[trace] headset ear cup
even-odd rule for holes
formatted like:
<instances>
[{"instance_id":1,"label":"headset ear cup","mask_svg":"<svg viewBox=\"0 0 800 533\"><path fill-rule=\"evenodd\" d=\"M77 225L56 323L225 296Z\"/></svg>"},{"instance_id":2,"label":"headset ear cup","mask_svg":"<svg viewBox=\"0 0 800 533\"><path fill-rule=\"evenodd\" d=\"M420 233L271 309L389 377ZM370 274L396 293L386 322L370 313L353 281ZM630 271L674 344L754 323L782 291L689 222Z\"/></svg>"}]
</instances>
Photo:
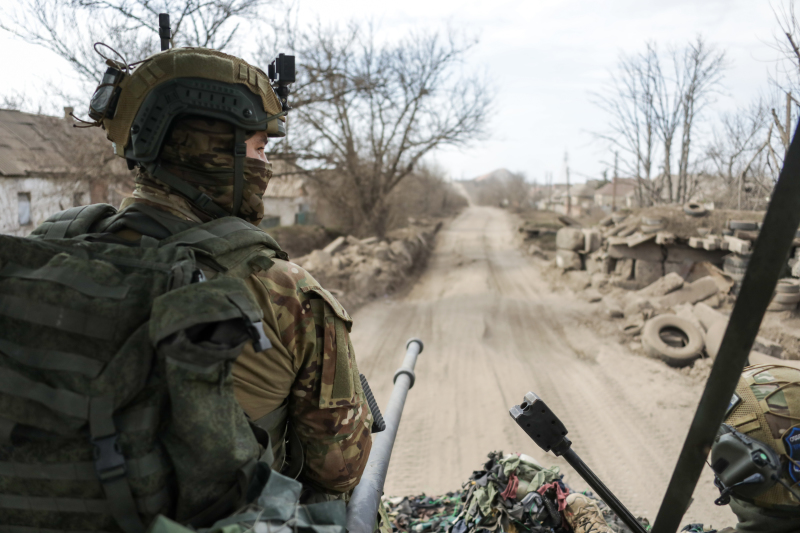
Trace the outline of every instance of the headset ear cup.
<instances>
[{"instance_id":1,"label":"headset ear cup","mask_svg":"<svg viewBox=\"0 0 800 533\"><path fill-rule=\"evenodd\" d=\"M717 502L719 506L727 503L731 494L745 498L753 498L765 492L776 484L781 473L780 455L769 446L738 431L730 426L723 424L711 451L711 467L715 474L715 485L721 490L721 495Z\"/></svg>"}]
</instances>

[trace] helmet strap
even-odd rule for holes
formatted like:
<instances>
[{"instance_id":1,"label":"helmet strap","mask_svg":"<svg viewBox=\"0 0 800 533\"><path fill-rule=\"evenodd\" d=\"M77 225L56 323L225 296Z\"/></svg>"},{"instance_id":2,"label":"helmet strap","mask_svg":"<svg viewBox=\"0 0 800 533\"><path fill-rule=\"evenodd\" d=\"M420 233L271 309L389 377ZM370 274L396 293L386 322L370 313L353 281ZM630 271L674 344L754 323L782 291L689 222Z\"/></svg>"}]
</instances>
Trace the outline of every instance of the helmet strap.
<instances>
[{"instance_id":1,"label":"helmet strap","mask_svg":"<svg viewBox=\"0 0 800 533\"><path fill-rule=\"evenodd\" d=\"M154 177L172 188L188 199L194 205L213 218L218 218L225 217L230 215L227 211L218 205L207 195L162 167L157 162L149 163L143 165L146 170ZM241 189L239 196L241 202Z\"/></svg>"},{"instance_id":2,"label":"helmet strap","mask_svg":"<svg viewBox=\"0 0 800 533\"><path fill-rule=\"evenodd\" d=\"M247 151L247 146L245 142L245 130L237 126L234 133L234 169L233 198L232 209L230 215L237 216L241 206L244 186L244 161Z\"/></svg>"}]
</instances>

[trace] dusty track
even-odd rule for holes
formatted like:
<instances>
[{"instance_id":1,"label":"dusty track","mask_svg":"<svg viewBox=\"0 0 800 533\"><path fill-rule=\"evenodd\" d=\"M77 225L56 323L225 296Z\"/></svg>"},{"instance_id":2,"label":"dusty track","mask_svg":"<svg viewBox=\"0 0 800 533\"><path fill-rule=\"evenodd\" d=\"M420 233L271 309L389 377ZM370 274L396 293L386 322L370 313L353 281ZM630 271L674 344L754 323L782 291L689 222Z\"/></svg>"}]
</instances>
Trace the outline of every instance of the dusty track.
<instances>
[{"instance_id":1,"label":"dusty track","mask_svg":"<svg viewBox=\"0 0 800 533\"><path fill-rule=\"evenodd\" d=\"M591 325L592 307L572 294L554 293L541 278L538 265L520 253L511 216L498 208L470 207L441 231L427 271L404 298L373 302L356 313L353 341L358 353L360 370L368 376L379 403L388 401L393 373L401 362L406 339L418 335L426 345L417 365L417 384L410 392L386 483L386 494L438 494L458 489L491 450L522 452L536 457L544 466L561 465L566 481L581 490L586 486L564 461L541 452L511 420L507 410L529 390L537 392L566 423L576 451L634 512L654 519L702 387L660 362L636 356L611 339L601 338ZM712 505L716 493L707 469L684 522L700 521L717 526L734 524L730 510Z\"/></svg>"}]
</instances>

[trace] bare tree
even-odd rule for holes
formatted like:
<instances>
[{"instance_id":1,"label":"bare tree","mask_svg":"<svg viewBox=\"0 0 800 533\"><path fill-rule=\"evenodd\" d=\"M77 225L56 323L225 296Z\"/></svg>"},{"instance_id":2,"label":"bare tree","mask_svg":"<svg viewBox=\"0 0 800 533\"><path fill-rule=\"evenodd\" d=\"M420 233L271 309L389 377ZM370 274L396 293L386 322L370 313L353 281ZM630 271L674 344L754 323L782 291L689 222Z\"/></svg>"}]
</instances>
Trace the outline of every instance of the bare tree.
<instances>
[{"instance_id":1,"label":"bare tree","mask_svg":"<svg viewBox=\"0 0 800 533\"><path fill-rule=\"evenodd\" d=\"M275 157L295 157L328 200L340 206L360 233L385 234L389 195L420 163L425 155L443 146L462 146L486 136L486 123L491 99L483 81L477 76L460 73L461 62L474 44L457 38L452 34L416 32L394 43L378 45L371 28L352 23L346 28L316 26L287 38L298 59L298 82L295 87L294 109L288 138L280 146L284 152Z\"/></svg>"},{"instance_id":2,"label":"bare tree","mask_svg":"<svg viewBox=\"0 0 800 533\"><path fill-rule=\"evenodd\" d=\"M31 43L43 46L68 61L79 79L87 87L99 82L106 68L93 49L94 42L104 42L114 49L129 63L139 60L159 50L158 29L158 12L171 14L172 44L176 46L200 46L223 50L231 45L242 21L257 14L259 9L272 0L19 0L10 7L0 9L0 27Z\"/></svg>"},{"instance_id":3,"label":"bare tree","mask_svg":"<svg viewBox=\"0 0 800 533\"><path fill-rule=\"evenodd\" d=\"M595 133L596 137L608 143L622 154L621 163L623 173L636 178L637 182L636 198L639 205L646 205L654 201L651 179L655 148L656 118L654 103L657 88L654 81L652 57L649 53L631 56L621 55L615 72L611 72L611 81L603 91L593 95L594 103L609 114L610 120L607 132Z\"/></svg>"},{"instance_id":4,"label":"bare tree","mask_svg":"<svg viewBox=\"0 0 800 533\"><path fill-rule=\"evenodd\" d=\"M714 139L707 150L708 160L713 164L713 174L721 180L728 205L739 208L746 207L743 202L745 194L755 190L761 196L768 195L772 188L773 182L769 178L766 166L768 154L767 147L772 141L772 134L774 126L771 122L768 111L769 107L763 100L759 100L744 108L721 116L719 126L714 133Z\"/></svg>"},{"instance_id":5,"label":"bare tree","mask_svg":"<svg viewBox=\"0 0 800 533\"><path fill-rule=\"evenodd\" d=\"M672 168L673 144L677 130L680 124L680 118L682 107L682 96L684 92L684 78L681 74L681 66L678 52L673 49L670 53L672 72L672 77L667 76L663 70L655 43L649 43L647 47L646 60L648 72L652 72L655 90L654 109L656 127L662 143L663 154L662 185L658 191L659 197L663 192L663 188L667 188L667 200L672 202L674 198L674 191L672 179Z\"/></svg>"},{"instance_id":6,"label":"bare tree","mask_svg":"<svg viewBox=\"0 0 800 533\"><path fill-rule=\"evenodd\" d=\"M692 131L701 113L711 101L711 97L718 86L721 82L724 71L727 67L725 52L716 49L706 43L702 36L697 36L695 40L686 47L683 58L683 70L684 88L681 99L682 125L681 151L679 162L679 171L676 195L675 199L681 203L688 201L693 191L694 184L689 181L690 152L692 139Z\"/></svg>"}]
</instances>

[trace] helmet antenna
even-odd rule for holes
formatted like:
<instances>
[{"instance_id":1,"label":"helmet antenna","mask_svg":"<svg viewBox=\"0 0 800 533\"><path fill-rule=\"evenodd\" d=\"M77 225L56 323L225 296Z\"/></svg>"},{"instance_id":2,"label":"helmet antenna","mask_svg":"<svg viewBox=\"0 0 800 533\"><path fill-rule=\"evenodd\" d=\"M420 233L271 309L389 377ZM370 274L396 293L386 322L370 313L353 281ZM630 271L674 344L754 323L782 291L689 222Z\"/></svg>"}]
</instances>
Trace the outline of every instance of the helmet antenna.
<instances>
[{"instance_id":1,"label":"helmet antenna","mask_svg":"<svg viewBox=\"0 0 800 533\"><path fill-rule=\"evenodd\" d=\"M170 18L168 13L160 13L159 16L159 34L161 42L161 51L169 50L170 46L170 39L171 35L170 24Z\"/></svg>"}]
</instances>

